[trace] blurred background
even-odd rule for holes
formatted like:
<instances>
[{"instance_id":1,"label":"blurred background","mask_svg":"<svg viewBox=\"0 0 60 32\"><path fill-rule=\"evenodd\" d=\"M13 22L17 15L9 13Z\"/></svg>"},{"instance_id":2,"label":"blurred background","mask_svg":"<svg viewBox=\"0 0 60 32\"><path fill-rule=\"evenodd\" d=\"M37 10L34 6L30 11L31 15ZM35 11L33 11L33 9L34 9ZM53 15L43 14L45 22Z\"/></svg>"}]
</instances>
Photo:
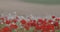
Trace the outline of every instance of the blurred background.
<instances>
[{"instance_id":1,"label":"blurred background","mask_svg":"<svg viewBox=\"0 0 60 32\"><path fill-rule=\"evenodd\" d=\"M9 13L11 13L15 11L17 12L17 15L23 15L24 16L32 14L32 15L36 16L40 16L45 17L43 16L53 15L60 16L60 0L0 0L0 14L2 14L2 13L6 15Z\"/></svg>"}]
</instances>

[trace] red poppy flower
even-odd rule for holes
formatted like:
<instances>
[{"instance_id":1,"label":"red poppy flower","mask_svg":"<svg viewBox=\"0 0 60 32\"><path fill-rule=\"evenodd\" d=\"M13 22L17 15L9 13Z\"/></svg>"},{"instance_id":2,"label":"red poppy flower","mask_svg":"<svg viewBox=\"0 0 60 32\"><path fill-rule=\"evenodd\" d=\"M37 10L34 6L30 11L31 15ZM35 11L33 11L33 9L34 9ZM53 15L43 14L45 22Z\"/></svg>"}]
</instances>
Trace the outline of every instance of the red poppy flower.
<instances>
[{"instance_id":1,"label":"red poppy flower","mask_svg":"<svg viewBox=\"0 0 60 32\"><path fill-rule=\"evenodd\" d=\"M53 22L53 20L48 20L49 23Z\"/></svg>"},{"instance_id":2,"label":"red poppy flower","mask_svg":"<svg viewBox=\"0 0 60 32\"><path fill-rule=\"evenodd\" d=\"M4 23L4 17L1 17L0 20L2 20Z\"/></svg>"},{"instance_id":3,"label":"red poppy flower","mask_svg":"<svg viewBox=\"0 0 60 32\"><path fill-rule=\"evenodd\" d=\"M31 26L31 23L29 22L26 24L29 26Z\"/></svg>"},{"instance_id":4,"label":"red poppy flower","mask_svg":"<svg viewBox=\"0 0 60 32\"><path fill-rule=\"evenodd\" d=\"M51 30L54 30L54 25L51 25Z\"/></svg>"},{"instance_id":5,"label":"red poppy flower","mask_svg":"<svg viewBox=\"0 0 60 32\"><path fill-rule=\"evenodd\" d=\"M33 26L32 23L34 22L31 20L27 23L29 26Z\"/></svg>"},{"instance_id":6,"label":"red poppy flower","mask_svg":"<svg viewBox=\"0 0 60 32\"><path fill-rule=\"evenodd\" d=\"M41 31L42 30L46 31L47 30L47 26L46 25L42 25L41 27Z\"/></svg>"},{"instance_id":7,"label":"red poppy flower","mask_svg":"<svg viewBox=\"0 0 60 32\"><path fill-rule=\"evenodd\" d=\"M38 19L39 22L43 22L43 19Z\"/></svg>"},{"instance_id":8,"label":"red poppy flower","mask_svg":"<svg viewBox=\"0 0 60 32\"><path fill-rule=\"evenodd\" d=\"M17 21L17 19L13 19L13 22L16 23Z\"/></svg>"},{"instance_id":9,"label":"red poppy flower","mask_svg":"<svg viewBox=\"0 0 60 32\"><path fill-rule=\"evenodd\" d=\"M0 17L0 20L4 20L3 16L1 19Z\"/></svg>"},{"instance_id":10,"label":"red poppy flower","mask_svg":"<svg viewBox=\"0 0 60 32\"><path fill-rule=\"evenodd\" d=\"M28 30L30 29L29 25L26 24L24 27L27 31Z\"/></svg>"},{"instance_id":11,"label":"red poppy flower","mask_svg":"<svg viewBox=\"0 0 60 32\"><path fill-rule=\"evenodd\" d=\"M44 32L48 32L45 30L41 31Z\"/></svg>"},{"instance_id":12,"label":"red poppy flower","mask_svg":"<svg viewBox=\"0 0 60 32\"><path fill-rule=\"evenodd\" d=\"M52 16L52 18L55 18L55 16Z\"/></svg>"},{"instance_id":13,"label":"red poppy flower","mask_svg":"<svg viewBox=\"0 0 60 32\"><path fill-rule=\"evenodd\" d=\"M10 28L9 27L6 27L2 28L1 32L12 32Z\"/></svg>"},{"instance_id":14,"label":"red poppy flower","mask_svg":"<svg viewBox=\"0 0 60 32\"><path fill-rule=\"evenodd\" d=\"M60 19L60 18L57 18L54 20L59 21Z\"/></svg>"},{"instance_id":15,"label":"red poppy flower","mask_svg":"<svg viewBox=\"0 0 60 32\"><path fill-rule=\"evenodd\" d=\"M17 19L19 19L17 15L16 18Z\"/></svg>"},{"instance_id":16,"label":"red poppy flower","mask_svg":"<svg viewBox=\"0 0 60 32\"><path fill-rule=\"evenodd\" d=\"M26 24L26 20L22 19L21 22L22 24Z\"/></svg>"},{"instance_id":17,"label":"red poppy flower","mask_svg":"<svg viewBox=\"0 0 60 32\"><path fill-rule=\"evenodd\" d=\"M10 20L6 20L6 24L10 24L12 22Z\"/></svg>"},{"instance_id":18,"label":"red poppy flower","mask_svg":"<svg viewBox=\"0 0 60 32\"><path fill-rule=\"evenodd\" d=\"M36 26L36 20L33 20L32 25L32 26Z\"/></svg>"},{"instance_id":19,"label":"red poppy flower","mask_svg":"<svg viewBox=\"0 0 60 32\"><path fill-rule=\"evenodd\" d=\"M36 23L41 24L43 23L43 20L42 19L38 19L38 22Z\"/></svg>"},{"instance_id":20,"label":"red poppy flower","mask_svg":"<svg viewBox=\"0 0 60 32\"><path fill-rule=\"evenodd\" d=\"M40 30L41 28L41 26L37 25L35 27L36 30Z\"/></svg>"},{"instance_id":21,"label":"red poppy flower","mask_svg":"<svg viewBox=\"0 0 60 32\"><path fill-rule=\"evenodd\" d=\"M54 25L48 24L47 27L48 30L54 30Z\"/></svg>"},{"instance_id":22,"label":"red poppy flower","mask_svg":"<svg viewBox=\"0 0 60 32\"><path fill-rule=\"evenodd\" d=\"M45 21L47 21L46 17L44 20Z\"/></svg>"},{"instance_id":23,"label":"red poppy flower","mask_svg":"<svg viewBox=\"0 0 60 32\"><path fill-rule=\"evenodd\" d=\"M48 23L45 21L43 21L43 25L46 25Z\"/></svg>"},{"instance_id":24,"label":"red poppy flower","mask_svg":"<svg viewBox=\"0 0 60 32\"><path fill-rule=\"evenodd\" d=\"M49 30L50 30L50 26L51 27L49 23L47 26L46 24L46 29Z\"/></svg>"},{"instance_id":25,"label":"red poppy flower","mask_svg":"<svg viewBox=\"0 0 60 32\"><path fill-rule=\"evenodd\" d=\"M17 25L11 24L10 27L12 29L17 29L19 27Z\"/></svg>"},{"instance_id":26,"label":"red poppy flower","mask_svg":"<svg viewBox=\"0 0 60 32\"><path fill-rule=\"evenodd\" d=\"M57 21L53 24L56 26L59 26L59 23Z\"/></svg>"}]
</instances>

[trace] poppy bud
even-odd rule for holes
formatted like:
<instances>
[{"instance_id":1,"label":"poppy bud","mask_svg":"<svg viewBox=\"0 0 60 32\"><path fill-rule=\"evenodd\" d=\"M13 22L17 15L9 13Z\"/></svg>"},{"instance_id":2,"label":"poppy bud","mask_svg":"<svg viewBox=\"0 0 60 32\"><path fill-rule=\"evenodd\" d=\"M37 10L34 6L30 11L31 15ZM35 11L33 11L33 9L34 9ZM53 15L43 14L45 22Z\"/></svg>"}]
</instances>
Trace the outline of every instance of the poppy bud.
<instances>
[{"instance_id":1,"label":"poppy bud","mask_svg":"<svg viewBox=\"0 0 60 32\"><path fill-rule=\"evenodd\" d=\"M55 18L55 16L52 16L52 18Z\"/></svg>"},{"instance_id":2,"label":"poppy bud","mask_svg":"<svg viewBox=\"0 0 60 32\"><path fill-rule=\"evenodd\" d=\"M16 23L17 21L17 19L14 19L13 22Z\"/></svg>"},{"instance_id":3,"label":"poppy bud","mask_svg":"<svg viewBox=\"0 0 60 32\"><path fill-rule=\"evenodd\" d=\"M12 22L10 20L6 20L6 24L10 24Z\"/></svg>"}]
</instances>

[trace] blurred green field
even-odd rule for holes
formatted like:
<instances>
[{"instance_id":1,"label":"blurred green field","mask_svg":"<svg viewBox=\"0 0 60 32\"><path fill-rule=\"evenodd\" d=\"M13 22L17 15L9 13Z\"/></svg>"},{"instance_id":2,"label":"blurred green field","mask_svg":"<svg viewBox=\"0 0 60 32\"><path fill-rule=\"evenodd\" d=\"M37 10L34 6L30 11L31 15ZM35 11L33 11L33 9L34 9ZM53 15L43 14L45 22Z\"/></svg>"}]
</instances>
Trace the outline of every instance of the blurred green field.
<instances>
[{"instance_id":1,"label":"blurred green field","mask_svg":"<svg viewBox=\"0 0 60 32\"><path fill-rule=\"evenodd\" d=\"M21 1L28 2L35 3L46 4L60 4L60 0L23 0Z\"/></svg>"}]
</instances>

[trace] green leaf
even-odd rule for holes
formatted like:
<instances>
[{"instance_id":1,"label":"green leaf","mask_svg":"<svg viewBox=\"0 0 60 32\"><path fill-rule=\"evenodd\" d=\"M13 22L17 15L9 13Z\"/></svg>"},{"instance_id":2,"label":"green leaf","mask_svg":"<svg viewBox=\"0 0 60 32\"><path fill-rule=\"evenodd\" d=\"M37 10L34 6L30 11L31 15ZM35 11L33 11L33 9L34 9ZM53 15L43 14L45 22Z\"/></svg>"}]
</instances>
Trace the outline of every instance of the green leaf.
<instances>
[{"instance_id":1,"label":"green leaf","mask_svg":"<svg viewBox=\"0 0 60 32\"><path fill-rule=\"evenodd\" d=\"M5 25L6 24L0 24L0 28L3 28Z\"/></svg>"},{"instance_id":2,"label":"green leaf","mask_svg":"<svg viewBox=\"0 0 60 32\"><path fill-rule=\"evenodd\" d=\"M60 30L57 31L60 32Z\"/></svg>"},{"instance_id":3,"label":"green leaf","mask_svg":"<svg viewBox=\"0 0 60 32\"><path fill-rule=\"evenodd\" d=\"M14 30L12 30L12 32L17 32Z\"/></svg>"},{"instance_id":4,"label":"green leaf","mask_svg":"<svg viewBox=\"0 0 60 32\"><path fill-rule=\"evenodd\" d=\"M30 28L29 32L33 32L34 31L34 27L30 27Z\"/></svg>"}]
</instances>

